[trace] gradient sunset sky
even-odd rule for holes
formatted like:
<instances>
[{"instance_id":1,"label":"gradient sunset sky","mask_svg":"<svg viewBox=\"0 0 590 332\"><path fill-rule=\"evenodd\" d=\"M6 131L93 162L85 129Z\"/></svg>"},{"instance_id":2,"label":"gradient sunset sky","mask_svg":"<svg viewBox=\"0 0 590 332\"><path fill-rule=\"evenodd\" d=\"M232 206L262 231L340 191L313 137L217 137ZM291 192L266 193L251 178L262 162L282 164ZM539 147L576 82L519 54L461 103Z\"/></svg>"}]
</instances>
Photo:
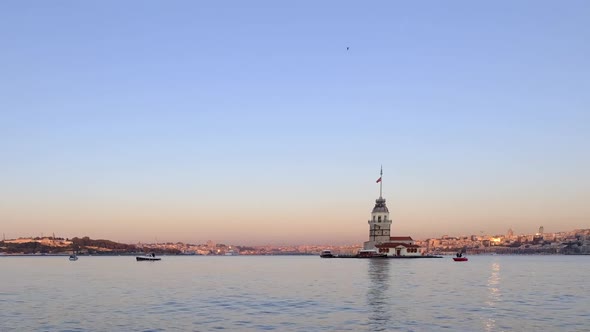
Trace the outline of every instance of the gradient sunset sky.
<instances>
[{"instance_id":1,"label":"gradient sunset sky","mask_svg":"<svg viewBox=\"0 0 590 332\"><path fill-rule=\"evenodd\" d=\"M383 191L393 220L392 233L421 239L440 235L505 234L510 227L517 233L534 233L542 224L547 233L590 227L590 1L223 1L9 1L0 2L0 232L9 238L55 234L62 237L87 236L125 242L214 242L238 244L355 244L368 240L368 219L378 193L379 167L383 165Z\"/></svg>"}]
</instances>

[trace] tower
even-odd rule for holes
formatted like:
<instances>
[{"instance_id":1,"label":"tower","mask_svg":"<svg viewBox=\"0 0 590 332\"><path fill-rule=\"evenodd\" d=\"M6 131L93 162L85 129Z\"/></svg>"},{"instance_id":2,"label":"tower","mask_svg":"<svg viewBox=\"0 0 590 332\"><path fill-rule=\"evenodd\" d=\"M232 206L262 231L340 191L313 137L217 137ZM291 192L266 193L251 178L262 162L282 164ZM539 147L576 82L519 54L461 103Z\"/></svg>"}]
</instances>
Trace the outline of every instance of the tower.
<instances>
[{"instance_id":1,"label":"tower","mask_svg":"<svg viewBox=\"0 0 590 332\"><path fill-rule=\"evenodd\" d=\"M380 184L380 194L371 213L371 219L369 219L368 223L370 227L369 232L369 241L365 242L364 243L363 249L367 250L374 249L376 244L389 241L390 239L392 221L389 217L389 212L386 205L386 201L382 196L382 169L381 167L380 178L376 182Z\"/></svg>"}]
</instances>

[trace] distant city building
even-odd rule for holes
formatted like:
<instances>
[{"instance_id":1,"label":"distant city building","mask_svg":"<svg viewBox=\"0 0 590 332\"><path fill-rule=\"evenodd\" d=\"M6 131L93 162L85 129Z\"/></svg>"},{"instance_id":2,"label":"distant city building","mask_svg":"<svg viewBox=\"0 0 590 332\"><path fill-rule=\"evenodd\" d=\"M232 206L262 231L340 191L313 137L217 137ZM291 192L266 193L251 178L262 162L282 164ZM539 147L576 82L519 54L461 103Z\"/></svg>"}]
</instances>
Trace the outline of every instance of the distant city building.
<instances>
[{"instance_id":1,"label":"distant city building","mask_svg":"<svg viewBox=\"0 0 590 332\"><path fill-rule=\"evenodd\" d=\"M538 233L539 235L543 235L544 231L544 227L542 226L540 226L539 229Z\"/></svg>"}]
</instances>

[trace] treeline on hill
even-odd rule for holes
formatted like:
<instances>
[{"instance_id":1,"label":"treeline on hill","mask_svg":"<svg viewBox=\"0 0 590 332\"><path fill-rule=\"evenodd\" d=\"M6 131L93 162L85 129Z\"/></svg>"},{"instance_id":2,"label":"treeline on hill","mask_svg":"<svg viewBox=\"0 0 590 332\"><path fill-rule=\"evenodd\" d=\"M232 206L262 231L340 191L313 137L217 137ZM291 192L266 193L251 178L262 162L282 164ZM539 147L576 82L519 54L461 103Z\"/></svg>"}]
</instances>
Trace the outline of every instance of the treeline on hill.
<instances>
[{"instance_id":1,"label":"treeline on hill","mask_svg":"<svg viewBox=\"0 0 590 332\"><path fill-rule=\"evenodd\" d=\"M53 247L44 245L38 242L16 243L6 243L2 241L0 244L0 251L9 254L48 254L59 253L63 252L64 248Z\"/></svg>"},{"instance_id":2,"label":"treeline on hill","mask_svg":"<svg viewBox=\"0 0 590 332\"><path fill-rule=\"evenodd\" d=\"M125 252L133 252L137 250L135 245L119 243L108 240L102 239L93 240L86 236L82 238L75 237L71 239L74 250L78 250L89 247L97 247L102 249L106 249L110 251Z\"/></svg>"},{"instance_id":3,"label":"treeline on hill","mask_svg":"<svg viewBox=\"0 0 590 332\"><path fill-rule=\"evenodd\" d=\"M118 243L113 241L102 239L93 240L86 236L81 238L75 237L69 240L73 243L68 246L49 246L36 241L21 243L12 243L0 241L0 252L8 254L60 254L76 252L80 254L120 254L144 252L153 252L157 254L166 254L173 255L182 253L178 249L148 248L140 248L131 244ZM40 237L32 240L42 240Z\"/></svg>"},{"instance_id":4,"label":"treeline on hill","mask_svg":"<svg viewBox=\"0 0 590 332\"><path fill-rule=\"evenodd\" d=\"M181 251L176 249L150 248L137 247L136 245L119 243L108 240L102 239L93 240L86 236L87 237L79 238L75 237L71 239L74 250L78 252L82 251L86 251L91 254L129 253L146 252L152 252L158 254L163 254L176 255L181 253Z\"/></svg>"}]
</instances>

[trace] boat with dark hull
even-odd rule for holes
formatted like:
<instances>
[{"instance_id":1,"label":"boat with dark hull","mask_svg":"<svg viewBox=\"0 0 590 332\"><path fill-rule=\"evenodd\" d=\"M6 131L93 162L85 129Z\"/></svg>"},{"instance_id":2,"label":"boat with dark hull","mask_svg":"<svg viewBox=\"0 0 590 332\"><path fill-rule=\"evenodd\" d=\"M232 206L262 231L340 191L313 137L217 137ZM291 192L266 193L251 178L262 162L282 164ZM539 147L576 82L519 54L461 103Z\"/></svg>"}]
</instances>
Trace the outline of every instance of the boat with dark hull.
<instances>
[{"instance_id":1,"label":"boat with dark hull","mask_svg":"<svg viewBox=\"0 0 590 332\"><path fill-rule=\"evenodd\" d=\"M160 261L161 259L162 258L156 257L154 253L153 253L142 256L136 256L136 261Z\"/></svg>"},{"instance_id":2,"label":"boat with dark hull","mask_svg":"<svg viewBox=\"0 0 590 332\"><path fill-rule=\"evenodd\" d=\"M336 256L330 251L332 250L324 250L320 253L320 257L323 258L336 258Z\"/></svg>"}]
</instances>

